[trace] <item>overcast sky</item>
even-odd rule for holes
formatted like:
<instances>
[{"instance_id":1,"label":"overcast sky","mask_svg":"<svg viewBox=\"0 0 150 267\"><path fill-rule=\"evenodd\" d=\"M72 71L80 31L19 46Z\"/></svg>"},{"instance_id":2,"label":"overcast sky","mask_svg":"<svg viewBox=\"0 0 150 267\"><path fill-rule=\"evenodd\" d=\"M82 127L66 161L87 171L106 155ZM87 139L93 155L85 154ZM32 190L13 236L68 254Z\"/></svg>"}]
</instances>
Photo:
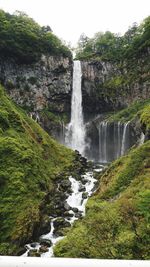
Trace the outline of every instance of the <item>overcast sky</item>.
<instances>
[{"instance_id":1,"label":"overcast sky","mask_svg":"<svg viewBox=\"0 0 150 267\"><path fill-rule=\"evenodd\" d=\"M40 24L41 26L49 24L55 34L67 42L71 42L72 46L76 44L81 34L84 33L89 37L92 37L96 32L109 30L115 33L124 33L128 28L134 22L140 23L144 18L150 15L150 0L0 0L0 8L8 12L12 13L16 10L24 11L26 13Z\"/></svg>"}]
</instances>

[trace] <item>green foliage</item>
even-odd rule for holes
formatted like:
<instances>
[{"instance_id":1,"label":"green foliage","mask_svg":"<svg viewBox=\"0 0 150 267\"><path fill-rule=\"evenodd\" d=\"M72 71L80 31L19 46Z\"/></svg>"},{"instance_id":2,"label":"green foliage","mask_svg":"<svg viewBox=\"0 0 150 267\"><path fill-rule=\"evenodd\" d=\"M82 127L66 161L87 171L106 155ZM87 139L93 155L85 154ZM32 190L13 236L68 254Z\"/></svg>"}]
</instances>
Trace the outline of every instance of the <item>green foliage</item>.
<instances>
[{"instance_id":1,"label":"green foliage","mask_svg":"<svg viewBox=\"0 0 150 267\"><path fill-rule=\"evenodd\" d=\"M150 99L148 99L146 100L141 101L143 100L133 102L129 107L122 110L114 114L109 114L107 119L110 121L118 121L125 122L133 120L137 115L138 113L141 118L141 121L147 125L148 125L149 121L149 117L150 112L149 107L150 109Z\"/></svg>"},{"instance_id":2,"label":"green foliage","mask_svg":"<svg viewBox=\"0 0 150 267\"><path fill-rule=\"evenodd\" d=\"M58 55L62 55L66 57L71 57L71 53L69 49L60 41L60 39L51 32L50 27L44 28L46 27L41 27L32 19L28 17L25 13L21 12L17 12L11 16L9 13L6 13L2 10L0 10L0 55L3 57L11 57L15 59L20 63L32 63L38 60L42 54Z\"/></svg>"},{"instance_id":3,"label":"green foliage","mask_svg":"<svg viewBox=\"0 0 150 267\"><path fill-rule=\"evenodd\" d=\"M86 212L86 216L75 224L64 239L57 244L54 249L55 256L60 257L77 257L117 259L150 259L149 253L150 245L149 211L150 189L149 181L150 173L150 141L148 141L137 148L132 149L127 155L119 159L110 165L110 166L100 178L100 183L99 188L91 199L87 201Z\"/></svg>"},{"instance_id":4,"label":"green foliage","mask_svg":"<svg viewBox=\"0 0 150 267\"><path fill-rule=\"evenodd\" d=\"M0 129L2 129L0 132L0 219L0 228L1 232L0 239L0 254L14 254L18 251L19 247L31 239L36 224L39 223L40 217L40 207L45 195L48 193L52 194L55 177L63 171L71 166L74 155L72 151L57 143L35 122L24 113L21 109L16 107L9 99L6 95L2 87L0 87Z\"/></svg>"},{"instance_id":5,"label":"green foliage","mask_svg":"<svg viewBox=\"0 0 150 267\"><path fill-rule=\"evenodd\" d=\"M150 104L144 108L141 113L141 122L146 125L146 128L149 129L150 129Z\"/></svg>"},{"instance_id":6,"label":"green foliage","mask_svg":"<svg viewBox=\"0 0 150 267\"><path fill-rule=\"evenodd\" d=\"M94 37L90 39L86 36L82 35L80 38L78 45L77 54L77 58L82 59L91 59L91 58L110 61L117 61L124 60L132 58L132 59L140 56L141 58L141 53L147 53L148 48L150 44L150 17L148 17L138 26L135 22L128 30L123 36L106 31L105 33L101 32L96 33Z\"/></svg>"}]
</instances>

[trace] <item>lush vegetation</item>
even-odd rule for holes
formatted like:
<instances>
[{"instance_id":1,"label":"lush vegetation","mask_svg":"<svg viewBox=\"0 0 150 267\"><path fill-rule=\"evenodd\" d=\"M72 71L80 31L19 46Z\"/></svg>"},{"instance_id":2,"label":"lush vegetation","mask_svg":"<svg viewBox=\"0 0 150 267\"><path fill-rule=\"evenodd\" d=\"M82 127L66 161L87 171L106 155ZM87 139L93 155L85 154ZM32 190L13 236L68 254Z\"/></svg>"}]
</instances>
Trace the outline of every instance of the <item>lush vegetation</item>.
<instances>
[{"instance_id":1,"label":"lush vegetation","mask_svg":"<svg viewBox=\"0 0 150 267\"><path fill-rule=\"evenodd\" d=\"M146 100L136 101L132 103L129 107L122 110L116 113L108 114L107 117L108 115L107 119L110 121L116 121L125 122L130 121L137 117L137 116L140 118L141 122L145 124L148 127L146 128L150 128L150 99L148 99Z\"/></svg>"},{"instance_id":2,"label":"lush vegetation","mask_svg":"<svg viewBox=\"0 0 150 267\"><path fill-rule=\"evenodd\" d=\"M0 56L16 59L19 63L31 63L37 61L40 57L42 53L46 54L55 55L62 55L67 57L71 57L71 53L68 47L66 47L58 37L53 34L49 26L45 27L39 26L32 18L28 17L25 13L21 12L15 12L15 14L11 15L8 13L6 13L2 10L0 10Z\"/></svg>"},{"instance_id":3,"label":"lush vegetation","mask_svg":"<svg viewBox=\"0 0 150 267\"><path fill-rule=\"evenodd\" d=\"M128 59L132 57L133 58L138 58L143 53L147 53L147 50L150 45L150 17L148 17L138 26L135 22L128 30L123 36L106 31L105 33L101 32L96 33L94 37L93 38L89 38L83 34L80 38L78 44L77 54L77 58L84 59L88 59L92 58L104 60L118 61Z\"/></svg>"},{"instance_id":4,"label":"lush vegetation","mask_svg":"<svg viewBox=\"0 0 150 267\"><path fill-rule=\"evenodd\" d=\"M99 188L93 197L88 202L86 208L86 216L75 224L68 234L66 238L58 243L55 248L55 255L59 257L72 257L95 258L120 259L150 259L149 250L150 252L150 216L149 212L150 194L150 186L149 182L150 174L150 141L148 141L137 148L132 149L129 154L115 161L100 178L99 184Z\"/></svg>"},{"instance_id":5,"label":"lush vegetation","mask_svg":"<svg viewBox=\"0 0 150 267\"><path fill-rule=\"evenodd\" d=\"M40 207L45 195L53 190L55 178L60 173L64 172L71 166L74 155L72 151L56 143L47 133L42 130L40 126L25 114L21 109L16 107L14 103L12 103L5 93L2 87L0 87L0 228L1 232L0 239L0 254L8 254L8 255L16 253L21 245L29 241L33 234L35 226L39 223L40 217Z\"/></svg>"}]
</instances>

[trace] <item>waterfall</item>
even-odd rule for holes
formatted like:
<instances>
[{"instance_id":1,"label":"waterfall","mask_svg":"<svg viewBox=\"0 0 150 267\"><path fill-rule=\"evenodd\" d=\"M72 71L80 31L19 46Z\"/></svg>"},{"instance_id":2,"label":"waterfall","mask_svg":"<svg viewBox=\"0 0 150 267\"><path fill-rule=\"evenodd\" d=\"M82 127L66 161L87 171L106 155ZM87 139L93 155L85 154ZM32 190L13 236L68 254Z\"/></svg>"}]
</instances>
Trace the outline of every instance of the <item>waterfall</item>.
<instances>
[{"instance_id":1,"label":"waterfall","mask_svg":"<svg viewBox=\"0 0 150 267\"><path fill-rule=\"evenodd\" d=\"M127 144L127 133L129 129L128 124L129 126L129 122L128 122L124 124L123 135L122 142L121 151L121 155L125 155L124 154L126 150Z\"/></svg>"},{"instance_id":2,"label":"waterfall","mask_svg":"<svg viewBox=\"0 0 150 267\"><path fill-rule=\"evenodd\" d=\"M99 146L100 162L102 163L106 163L107 161L107 124L108 126L107 122L102 122L101 124L100 122L99 129Z\"/></svg>"},{"instance_id":3,"label":"waterfall","mask_svg":"<svg viewBox=\"0 0 150 267\"><path fill-rule=\"evenodd\" d=\"M129 122L125 123L117 122L112 122L103 121L98 124L99 143L99 160L101 163L105 163L110 162L116 159L122 155L124 155L127 150L131 145L131 135Z\"/></svg>"},{"instance_id":4,"label":"waterfall","mask_svg":"<svg viewBox=\"0 0 150 267\"><path fill-rule=\"evenodd\" d=\"M84 154L85 144L85 129L83 121L82 102L81 80L82 74L80 61L74 61L73 76L73 88L72 92L71 111L71 120L67 127L67 129L65 137L65 141L66 145L72 148L77 150L82 154Z\"/></svg>"}]
</instances>

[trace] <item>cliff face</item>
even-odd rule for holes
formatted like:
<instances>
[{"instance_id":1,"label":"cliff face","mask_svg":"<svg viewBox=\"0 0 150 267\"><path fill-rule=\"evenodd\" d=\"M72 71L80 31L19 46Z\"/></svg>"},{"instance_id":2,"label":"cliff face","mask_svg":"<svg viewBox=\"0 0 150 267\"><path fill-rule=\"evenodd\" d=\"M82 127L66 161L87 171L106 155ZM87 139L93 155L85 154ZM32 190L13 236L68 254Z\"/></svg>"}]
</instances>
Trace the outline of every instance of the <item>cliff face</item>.
<instances>
[{"instance_id":1,"label":"cliff face","mask_svg":"<svg viewBox=\"0 0 150 267\"><path fill-rule=\"evenodd\" d=\"M67 117L69 117L70 113L71 91L72 75L72 63L69 58L52 56L47 56L43 55L40 61L32 65L20 64L15 63L15 61L11 60L4 60L0 59L0 79L2 83L6 88L9 94L14 101L21 106L25 108L30 115L40 121L41 125L49 132L53 134L54 136L58 134L61 128L61 120ZM59 115L59 119L56 119L55 115ZM56 128L56 131L53 129Z\"/></svg>"},{"instance_id":2,"label":"cliff face","mask_svg":"<svg viewBox=\"0 0 150 267\"><path fill-rule=\"evenodd\" d=\"M141 100L146 99L150 97L150 84L148 80L148 73L146 69L146 65L144 66L141 61L132 72L132 77L130 77L130 70L127 68L131 68L125 62L117 64L117 63L98 61L92 60L94 61L82 61L82 74L83 72L82 80L83 102L83 108L86 120L98 114L107 112L114 111L124 108L128 106L133 102L137 100ZM133 76L134 72L135 76Z\"/></svg>"}]
</instances>

